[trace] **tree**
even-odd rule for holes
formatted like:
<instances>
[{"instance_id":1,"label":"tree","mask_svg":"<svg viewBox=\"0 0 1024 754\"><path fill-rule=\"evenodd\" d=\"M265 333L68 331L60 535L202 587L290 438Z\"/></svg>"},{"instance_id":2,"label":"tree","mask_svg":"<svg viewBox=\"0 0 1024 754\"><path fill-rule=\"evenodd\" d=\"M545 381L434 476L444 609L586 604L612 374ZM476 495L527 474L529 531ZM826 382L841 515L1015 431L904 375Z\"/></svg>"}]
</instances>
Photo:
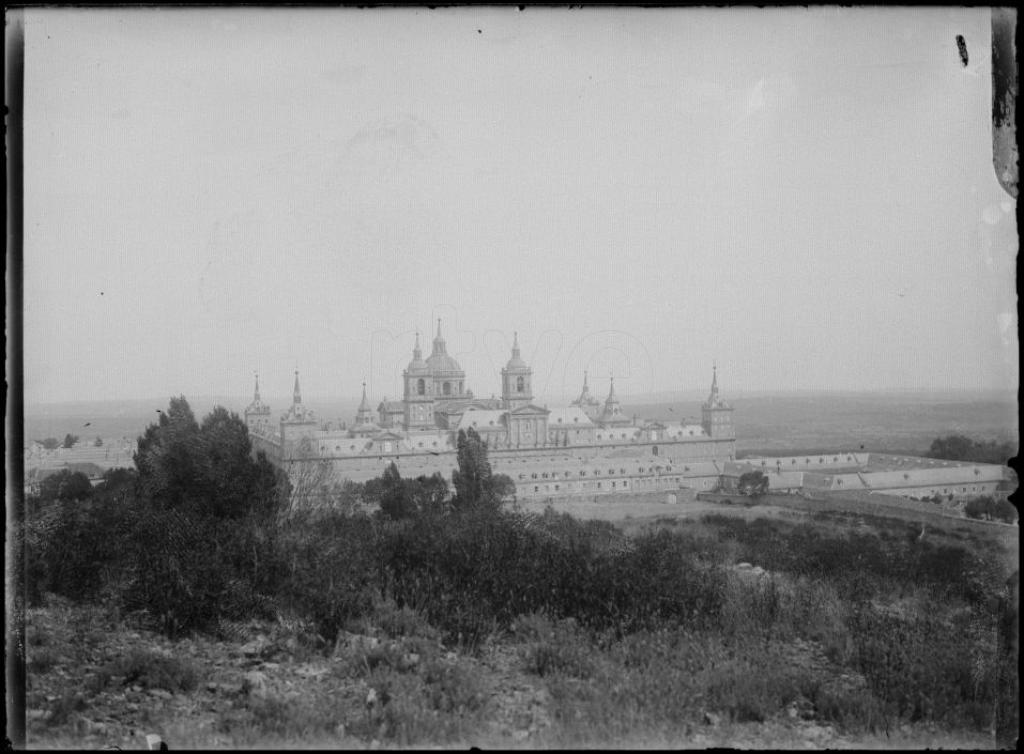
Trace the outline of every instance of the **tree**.
<instances>
[{"instance_id":1,"label":"tree","mask_svg":"<svg viewBox=\"0 0 1024 754\"><path fill-rule=\"evenodd\" d=\"M973 443L969 438L962 435L950 435L946 437L936 438L932 443L928 452L928 457L952 460L965 460L971 455L973 448Z\"/></svg>"},{"instance_id":2,"label":"tree","mask_svg":"<svg viewBox=\"0 0 1024 754\"><path fill-rule=\"evenodd\" d=\"M201 497L203 460L199 432L199 426L185 397L171 398L168 411L160 411L158 423L149 425L138 441L134 459L138 471L143 494L151 501L163 507L171 508L178 507L188 500L196 501Z\"/></svg>"},{"instance_id":3,"label":"tree","mask_svg":"<svg viewBox=\"0 0 1024 754\"><path fill-rule=\"evenodd\" d=\"M62 444L63 448L68 449L72 448L79 440L79 436L68 433L65 437Z\"/></svg>"},{"instance_id":4,"label":"tree","mask_svg":"<svg viewBox=\"0 0 1024 754\"><path fill-rule=\"evenodd\" d=\"M102 437L98 436L95 439L94 443L93 443L95 447L102 447L103 443Z\"/></svg>"},{"instance_id":5,"label":"tree","mask_svg":"<svg viewBox=\"0 0 1024 754\"><path fill-rule=\"evenodd\" d=\"M457 456L458 468L452 472L452 479L455 495L452 501L453 508L457 510L482 509L497 510L510 496L514 495L515 486L511 479L504 475L493 476L487 456L487 450L476 431L472 427L467 431L460 430L457 437Z\"/></svg>"},{"instance_id":6,"label":"tree","mask_svg":"<svg viewBox=\"0 0 1024 754\"><path fill-rule=\"evenodd\" d=\"M82 501L92 496L93 488L87 476L81 472L64 469L43 479L40 485L39 500L43 503L58 501Z\"/></svg>"},{"instance_id":7,"label":"tree","mask_svg":"<svg viewBox=\"0 0 1024 754\"><path fill-rule=\"evenodd\" d=\"M1012 524L1019 517L1013 504L1004 499L996 500L988 495L970 500L964 507L964 514L970 518L988 520L997 520Z\"/></svg>"},{"instance_id":8,"label":"tree","mask_svg":"<svg viewBox=\"0 0 1024 754\"><path fill-rule=\"evenodd\" d=\"M742 494L752 497L757 497L767 493L769 488L769 479L763 472L759 470L742 473L738 481L738 491Z\"/></svg>"},{"instance_id":9,"label":"tree","mask_svg":"<svg viewBox=\"0 0 1024 754\"><path fill-rule=\"evenodd\" d=\"M503 474L497 474L492 477L492 493L499 502L499 504L515 499L516 495L516 486L511 477Z\"/></svg>"},{"instance_id":10,"label":"tree","mask_svg":"<svg viewBox=\"0 0 1024 754\"><path fill-rule=\"evenodd\" d=\"M465 510L479 506L485 502L485 492L489 487L492 472L487 456L487 452L477 432L472 427L467 431L459 430L456 443L458 468L452 472L452 480L455 493L452 505L457 509Z\"/></svg>"},{"instance_id":11,"label":"tree","mask_svg":"<svg viewBox=\"0 0 1024 754\"><path fill-rule=\"evenodd\" d=\"M260 452L253 459L251 443L245 423L238 415L218 406L198 424L185 397L170 400L168 411L161 413L158 424L150 425L139 439L135 459L141 490L148 500L166 509L193 506L218 518L238 518L253 511L265 516L275 514L283 487L281 475Z\"/></svg>"},{"instance_id":12,"label":"tree","mask_svg":"<svg viewBox=\"0 0 1024 754\"><path fill-rule=\"evenodd\" d=\"M992 441L974 441L964 435L951 435L937 438L933 441L927 454L929 457L950 460L997 464L1002 465L1016 455L1016 450L1010 442L999 443Z\"/></svg>"},{"instance_id":13,"label":"tree","mask_svg":"<svg viewBox=\"0 0 1024 754\"><path fill-rule=\"evenodd\" d=\"M449 502L449 487L447 482L438 471L429 477L422 475L413 480L406 480L407 488L414 508L420 515L442 515L448 512Z\"/></svg>"},{"instance_id":14,"label":"tree","mask_svg":"<svg viewBox=\"0 0 1024 754\"><path fill-rule=\"evenodd\" d=\"M48 450L52 450L56 449L61 446L61 442L57 439L52 437L48 437L42 441L43 447Z\"/></svg>"},{"instance_id":15,"label":"tree","mask_svg":"<svg viewBox=\"0 0 1024 754\"><path fill-rule=\"evenodd\" d=\"M367 482L365 486L368 497L377 501L383 514L389 518L396 519L408 518L415 514L416 508L407 485L401 476L396 464L392 461L385 470L381 477Z\"/></svg>"}]
</instances>

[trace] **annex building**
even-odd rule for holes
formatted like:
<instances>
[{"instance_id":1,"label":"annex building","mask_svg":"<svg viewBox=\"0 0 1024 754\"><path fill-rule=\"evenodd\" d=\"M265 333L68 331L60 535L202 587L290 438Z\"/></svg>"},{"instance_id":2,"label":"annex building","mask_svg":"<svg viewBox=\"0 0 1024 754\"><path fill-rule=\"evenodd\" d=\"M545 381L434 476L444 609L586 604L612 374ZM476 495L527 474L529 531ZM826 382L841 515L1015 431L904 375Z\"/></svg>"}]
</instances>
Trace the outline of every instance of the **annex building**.
<instances>
[{"instance_id":1,"label":"annex building","mask_svg":"<svg viewBox=\"0 0 1024 754\"><path fill-rule=\"evenodd\" d=\"M382 399L374 411L365 390L352 424L336 428L321 422L303 403L296 371L292 405L274 422L270 407L260 399L258 377L253 399L243 413L256 450L263 450L271 461L292 472L310 460L328 460L338 477L362 482L379 476L392 461L406 478L441 472L447 479L456 467L457 432L473 428L487 445L493 472L508 475L516 484L518 497L554 497L684 489L707 490L716 488L725 463L736 459L733 408L720 398L715 369L708 398L702 405L701 424L673 423L640 419L626 415L615 393L613 377L603 402L591 394L586 373L580 395L569 406L550 408L534 403L531 367L522 359L516 334L509 360L500 375L500 397L476 399L458 362L447 352L440 322L430 355L424 359L418 334L404 375L402 400Z\"/></svg>"}]
</instances>

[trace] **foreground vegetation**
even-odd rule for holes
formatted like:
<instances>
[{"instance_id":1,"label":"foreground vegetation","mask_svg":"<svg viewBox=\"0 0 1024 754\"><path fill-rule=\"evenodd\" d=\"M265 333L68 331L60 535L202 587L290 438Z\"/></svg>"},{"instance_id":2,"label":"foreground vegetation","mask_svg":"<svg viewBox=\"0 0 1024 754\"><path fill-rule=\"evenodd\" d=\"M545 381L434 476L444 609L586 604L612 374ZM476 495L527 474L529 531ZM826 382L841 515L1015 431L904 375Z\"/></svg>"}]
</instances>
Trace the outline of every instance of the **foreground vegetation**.
<instances>
[{"instance_id":1,"label":"foreground vegetation","mask_svg":"<svg viewBox=\"0 0 1024 754\"><path fill-rule=\"evenodd\" d=\"M66 651L46 633L29 630L30 705L40 709L30 732L52 743L87 715L91 700L155 689L171 694L218 694L216 722L207 743L243 744L266 740L376 742L393 745L483 743L485 732L539 745L596 744L639 739L679 744L733 725L813 722L844 735L889 734L910 723L996 736L994 743L1010 747L1018 734L1017 577L1011 558L991 541L925 537L884 519L848 526L705 516L698 526L667 523L626 534L608 522L584 522L550 511L534 516L508 510L506 482L492 475L483 447L473 433L460 437L453 495L442 477L403 480L395 467L365 488L346 488L347 506L297 507L287 483L261 458L252 459L244 424L219 408L198 424L181 398L140 439L136 470L111 472L94 491L69 475L53 477L30 508L27 530L30 600L41 620L53 618L53 594L83 606L100 605L98 634L128 627L160 632L172 648L216 640L265 674L224 681L225 669L209 656L139 650L97 665L95 658L71 695L33 692L31 678L47 679ZM267 680L283 667L303 678L304 696ZM334 679L318 693L310 677ZM359 511L360 501L379 508L373 516Z\"/></svg>"}]
</instances>

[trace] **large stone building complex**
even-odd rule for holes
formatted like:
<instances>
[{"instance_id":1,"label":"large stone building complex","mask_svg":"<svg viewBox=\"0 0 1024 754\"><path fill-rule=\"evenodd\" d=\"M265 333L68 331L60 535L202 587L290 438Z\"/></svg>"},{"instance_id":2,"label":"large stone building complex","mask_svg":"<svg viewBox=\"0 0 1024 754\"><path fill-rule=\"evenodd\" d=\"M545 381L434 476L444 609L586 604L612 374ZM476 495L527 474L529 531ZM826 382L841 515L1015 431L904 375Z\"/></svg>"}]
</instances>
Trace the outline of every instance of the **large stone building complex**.
<instances>
[{"instance_id":1,"label":"large stone building complex","mask_svg":"<svg viewBox=\"0 0 1024 754\"><path fill-rule=\"evenodd\" d=\"M500 372L501 396L478 400L468 386L464 370L448 352L439 324L430 355L424 360L417 334L411 360L402 375L402 400L382 400L374 411L365 390L353 421L337 426L322 422L303 405L296 371L292 405L274 422L269 408L260 398L258 377L253 401L243 412L255 447L289 472L299 472L309 461L328 461L339 478L360 482L379 476L394 461L404 477L439 472L448 479L456 466L457 432L473 428L487 445L493 471L512 478L518 498L550 498L664 491L690 493L715 490L735 490L743 473L760 470L769 478L769 489L778 492L798 492L806 496L868 494L961 501L983 495L1007 496L1017 485L1006 467L871 453L836 453L737 460L732 407L721 399L714 366L710 392L701 409L701 423L638 420L622 410L612 379L603 402L591 394L586 372L580 394L569 406L550 408L534 403L531 368L522 358L516 334L508 362Z\"/></svg>"},{"instance_id":2,"label":"large stone building complex","mask_svg":"<svg viewBox=\"0 0 1024 754\"><path fill-rule=\"evenodd\" d=\"M255 446L286 469L318 458L330 461L339 477L361 482L380 475L388 464L395 461L404 477L440 472L447 477L456 465L456 439L459 431L473 428L487 445L494 472L507 474L517 485L517 495L525 497L684 489L706 490L715 487L725 462L736 459L732 407L721 399L715 370L700 424L642 421L625 414L616 395L612 378L603 403L591 395L586 373L579 397L568 406L549 409L534 402L531 367L522 359L516 334L508 362L501 372L501 396L479 400L468 387L464 370L447 351L439 322L430 355L424 360L418 334L410 363L403 373L403 400L382 400L373 411L365 391L351 426L334 427L320 422L302 403L298 375L296 371L292 406L274 423L270 408L260 399L258 377L253 401L243 412Z\"/></svg>"}]
</instances>

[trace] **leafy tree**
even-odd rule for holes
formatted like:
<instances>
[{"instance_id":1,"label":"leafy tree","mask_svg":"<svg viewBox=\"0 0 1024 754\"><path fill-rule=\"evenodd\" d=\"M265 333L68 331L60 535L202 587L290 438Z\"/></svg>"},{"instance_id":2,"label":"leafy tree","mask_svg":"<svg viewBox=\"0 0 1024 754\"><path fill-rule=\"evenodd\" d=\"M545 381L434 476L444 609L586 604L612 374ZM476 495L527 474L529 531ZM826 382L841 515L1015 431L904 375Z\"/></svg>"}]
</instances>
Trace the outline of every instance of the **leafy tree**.
<instances>
[{"instance_id":1,"label":"leafy tree","mask_svg":"<svg viewBox=\"0 0 1024 754\"><path fill-rule=\"evenodd\" d=\"M257 468L251 456L251 442L246 425L238 416L219 406L204 418L199 428L198 446L201 453L199 468L202 478L202 497L207 510L218 518L234 518L244 515L260 494L259 486L271 480L261 479L261 470Z\"/></svg>"},{"instance_id":2,"label":"leafy tree","mask_svg":"<svg viewBox=\"0 0 1024 754\"><path fill-rule=\"evenodd\" d=\"M499 505L514 499L516 494L516 486L511 477L503 474L497 474L492 476L491 485L492 494L498 502Z\"/></svg>"},{"instance_id":3,"label":"leafy tree","mask_svg":"<svg viewBox=\"0 0 1024 754\"><path fill-rule=\"evenodd\" d=\"M134 459L138 471L143 494L151 501L162 507L171 508L178 507L186 501L199 501L205 486L202 471L205 464L199 437L199 426L186 399L181 396L171 399L167 412L161 411L158 423L149 425L138 441Z\"/></svg>"},{"instance_id":4,"label":"leafy tree","mask_svg":"<svg viewBox=\"0 0 1024 754\"><path fill-rule=\"evenodd\" d=\"M1016 455L1016 451L1011 443L998 443L994 441L974 441L964 435L951 435L937 438L933 441L927 454L929 457L950 460L997 464L1002 465Z\"/></svg>"},{"instance_id":5,"label":"leafy tree","mask_svg":"<svg viewBox=\"0 0 1024 754\"><path fill-rule=\"evenodd\" d=\"M387 467L381 477L367 482L365 486L368 497L377 501L383 514L389 518L396 519L408 518L414 515L417 510L407 485L401 476L396 464L392 462Z\"/></svg>"},{"instance_id":6,"label":"leafy tree","mask_svg":"<svg viewBox=\"0 0 1024 754\"><path fill-rule=\"evenodd\" d=\"M79 436L68 433L65 437L62 444L63 448L68 449L72 448L79 440Z\"/></svg>"},{"instance_id":7,"label":"leafy tree","mask_svg":"<svg viewBox=\"0 0 1024 754\"><path fill-rule=\"evenodd\" d=\"M413 506L418 513L428 515L442 515L448 511L449 486L447 482L438 471L429 477L422 475L413 480L406 480L407 487Z\"/></svg>"},{"instance_id":8,"label":"leafy tree","mask_svg":"<svg viewBox=\"0 0 1024 754\"><path fill-rule=\"evenodd\" d=\"M932 443L928 452L928 457L952 460L966 460L972 454L973 443L968 437L961 435L950 435L946 437L936 438Z\"/></svg>"},{"instance_id":9,"label":"leafy tree","mask_svg":"<svg viewBox=\"0 0 1024 754\"><path fill-rule=\"evenodd\" d=\"M1016 509L1013 504L1004 499L996 500L988 495L970 501L965 505L964 512L969 518L996 520L1012 523L1017 520L1018 516Z\"/></svg>"},{"instance_id":10,"label":"leafy tree","mask_svg":"<svg viewBox=\"0 0 1024 754\"><path fill-rule=\"evenodd\" d=\"M48 437L42 441L43 447L48 450L52 450L56 449L61 446L61 442L57 439L52 437Z\"/></svg>"},{"instance_id":11,"label":"leafy tree","mask_svg":"<svg viewBox=\"0 0 1024 754\"><path fill-rule=\"evenodd\" d=\"M455 493L452 504L456 510L483 509L498 509L503 500L494 493L493 477L491 467L487 457L487 450L476 431L472 427L467 431L460 430L457 436L457 458L458 468L452 472L452 480Z\"/></svg>"},{"instance_id":12,"label":"leafy tree","mask_svg":"<svg viewBox=\"0 0 1024 754\"><path fill-rule=\"evenodd\" d=\"M43 479L40 485L39 500L43 503L58 501L79 501L87 499L93 495L93 488L87 476L81 472L64 469Z\"/></svg>"},{"instance_id":13,"label":"leafy tree","mask_svg":"<svg viewBox=\"0 0 1024 754\"><path fill-rule=\"evenodd\" d=\"M237 518L258 510L262 515L275 512L283 483L280 475L261 452L253 458L250 438L244 422L238 415L217 406L199 425L186 399L182 396L171 400L168 410L161 413L158 423L149 426L139 439L135 459L141 491L154 504L168 509L186 505L198 507L217 518Z\"/></svg>"},{"instance_id":14,"label":"leafy tree","mask_svg":"<svg viewBox=\"0 0 1024 754\"><path fill-rule=\"evenodd\" d=\"M766 494L769 488L769 479L761 470L756 470L741 474L738 481L739 493L754 497Z\"/></svg>"},{"instance_id":15,"label":"leafy tree","mask_svg":"<svg viewBox=\"0 0 1024 754\"><path fill-rule=\"evenodd\" d=\"M135 496L138 475L134 469L118 467L106 470L103 474L101 482L95 489L97 495L101 493L123 502Z\"/></svg>"}]
</instances>

